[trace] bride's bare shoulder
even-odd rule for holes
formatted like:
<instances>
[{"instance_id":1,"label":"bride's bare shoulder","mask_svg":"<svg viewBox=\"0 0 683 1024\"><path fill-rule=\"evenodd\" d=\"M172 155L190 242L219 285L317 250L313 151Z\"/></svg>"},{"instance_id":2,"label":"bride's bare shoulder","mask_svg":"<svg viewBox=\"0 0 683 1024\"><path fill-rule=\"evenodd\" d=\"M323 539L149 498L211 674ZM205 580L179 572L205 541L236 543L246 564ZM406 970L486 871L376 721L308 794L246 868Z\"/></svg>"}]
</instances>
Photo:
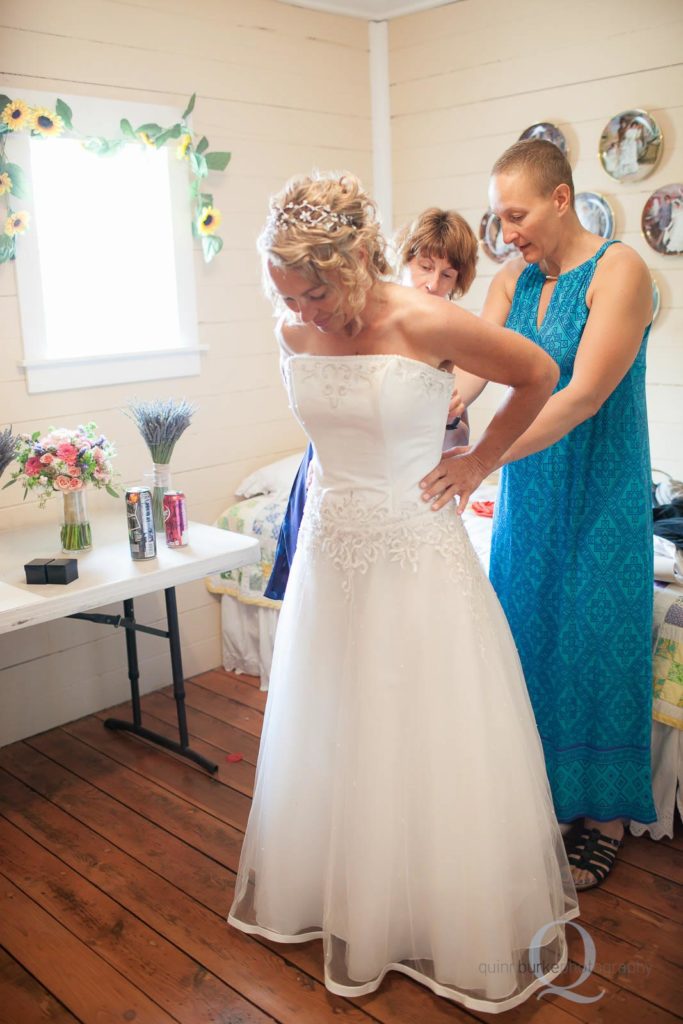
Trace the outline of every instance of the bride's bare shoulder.
<instances>
[{"instance_id":1,"label":"bride's bare shoulder","mask_svg":"<svg viewBox=\"0 0 683 1024\"><path fill-rule=\"evenodd\" d=\"M277 324L275 333L280 346L288 355L304 354L310 351L311 337L312 332L309 325L290 321L286 317L282 317Z\"/></svg>"}]
</instances>

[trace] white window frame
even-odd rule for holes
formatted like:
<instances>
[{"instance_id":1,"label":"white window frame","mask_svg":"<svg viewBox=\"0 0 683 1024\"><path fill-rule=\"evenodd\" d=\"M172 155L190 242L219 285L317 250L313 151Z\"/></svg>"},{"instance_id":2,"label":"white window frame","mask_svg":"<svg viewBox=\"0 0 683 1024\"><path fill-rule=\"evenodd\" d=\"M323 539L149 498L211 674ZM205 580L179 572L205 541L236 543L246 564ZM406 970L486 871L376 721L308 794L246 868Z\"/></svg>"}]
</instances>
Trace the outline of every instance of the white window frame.
<instances>
[{"instance_id":1,"label":"white window frame","mask_svg":"<svg viewBox=\"0 0 683 1024\"><path fill-rule=\"evenodd\" d=\"M24 353L24 359L19 365L25 373L28 393L33 393L197 375L201 372L201 353L207 351L208 345L199 345L189 182L186 161L168 160L172 212L176 283L181 344L172 348L129 352L125 351L125 338L121 338L121 351L113 354L56 358L47 356L42 276L38 239L39 225L32 219L26 233L19 238L15 263ZM120 120L126 117L132 124L157 123L165 127L180 121L183 109L164 106L21 89L0 84L0 93L24 99L32 106L44 106L53 110L58 96L72 108L74 124L82 134L110 138L120 137ZM31 186L31 150L28 132L7 136L7 159L21 166ZM12 199L13 208L31 208L30 194L26 200Z\"/></svg>"}]
</instances>

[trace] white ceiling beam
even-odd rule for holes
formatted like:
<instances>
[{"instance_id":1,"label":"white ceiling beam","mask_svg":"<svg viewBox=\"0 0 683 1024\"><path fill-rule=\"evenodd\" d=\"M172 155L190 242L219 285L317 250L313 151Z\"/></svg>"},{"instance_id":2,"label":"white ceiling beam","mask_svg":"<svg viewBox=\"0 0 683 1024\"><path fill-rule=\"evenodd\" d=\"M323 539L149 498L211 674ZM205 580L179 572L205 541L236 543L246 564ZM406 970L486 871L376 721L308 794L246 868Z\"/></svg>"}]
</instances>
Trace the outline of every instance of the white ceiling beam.
<instances>
[{"instance_id":1,"label":"white ceiling beam","mask_svg":"<svg viewBox=\"0 0 683 1024\"><path fill-rule=\"evenodd\" d=\"M381 223L384 234L389 237L392 231L393 196L392 187L391 134L388 25L387 21L372 21L368 24L372 133L373 171L373 195L377 203Z\"/></svg>"}]
</instances>

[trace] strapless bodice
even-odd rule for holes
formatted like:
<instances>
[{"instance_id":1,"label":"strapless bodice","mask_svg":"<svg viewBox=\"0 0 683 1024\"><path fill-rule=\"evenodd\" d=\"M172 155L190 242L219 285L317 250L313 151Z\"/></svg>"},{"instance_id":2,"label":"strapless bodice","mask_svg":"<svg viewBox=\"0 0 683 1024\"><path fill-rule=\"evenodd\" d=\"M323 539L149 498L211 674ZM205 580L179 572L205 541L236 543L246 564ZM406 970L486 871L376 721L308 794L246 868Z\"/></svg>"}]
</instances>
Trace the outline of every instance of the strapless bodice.
<instances>
[{"instance_id":1,"label":"strapless bodice","mask_svg":"<svg viewBox=\"0 0 683 1024\"><path fill-rule=\"evenodd\" d=\"M283 369L292 410L314 445L313 482L315 490L328 496L341 498L353 492L356 502L365 498L372 506L380 502L388 512L422 511L426 507L420 499L419 481L439 463L453 379L451 374L414 359L399 355L364 355L343 357L284 354Z\"/></svg>"}]
</instances>

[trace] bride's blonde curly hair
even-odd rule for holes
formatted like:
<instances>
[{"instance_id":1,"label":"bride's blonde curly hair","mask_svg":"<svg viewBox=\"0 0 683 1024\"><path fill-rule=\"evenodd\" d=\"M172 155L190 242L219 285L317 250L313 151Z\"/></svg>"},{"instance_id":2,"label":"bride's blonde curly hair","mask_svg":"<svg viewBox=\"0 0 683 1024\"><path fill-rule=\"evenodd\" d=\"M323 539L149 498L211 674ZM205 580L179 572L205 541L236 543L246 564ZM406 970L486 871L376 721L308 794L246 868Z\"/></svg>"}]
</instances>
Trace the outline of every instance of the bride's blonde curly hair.
<instances>
[{"instance_id":1,"label":"bride's blonde curly hair","mask_svg":"<svg viewBox=\"0 0 683 1024\"><path fill-rule=\"evenodd\" d=\"M361 326L359 317L365 303L367 293L374 283L392 271L385 256L385 243L377 219L376 205L363 188L360 180L349 172L297 176L270 200L270 215L258 240L258 249L262 258L265 290L277 310L282 312L285 307L267 272L267 263L285 269L295 270L316 283L323 284L337 294L337 309L343 307L353 325Z\"/></svg>"}]
</instances>

